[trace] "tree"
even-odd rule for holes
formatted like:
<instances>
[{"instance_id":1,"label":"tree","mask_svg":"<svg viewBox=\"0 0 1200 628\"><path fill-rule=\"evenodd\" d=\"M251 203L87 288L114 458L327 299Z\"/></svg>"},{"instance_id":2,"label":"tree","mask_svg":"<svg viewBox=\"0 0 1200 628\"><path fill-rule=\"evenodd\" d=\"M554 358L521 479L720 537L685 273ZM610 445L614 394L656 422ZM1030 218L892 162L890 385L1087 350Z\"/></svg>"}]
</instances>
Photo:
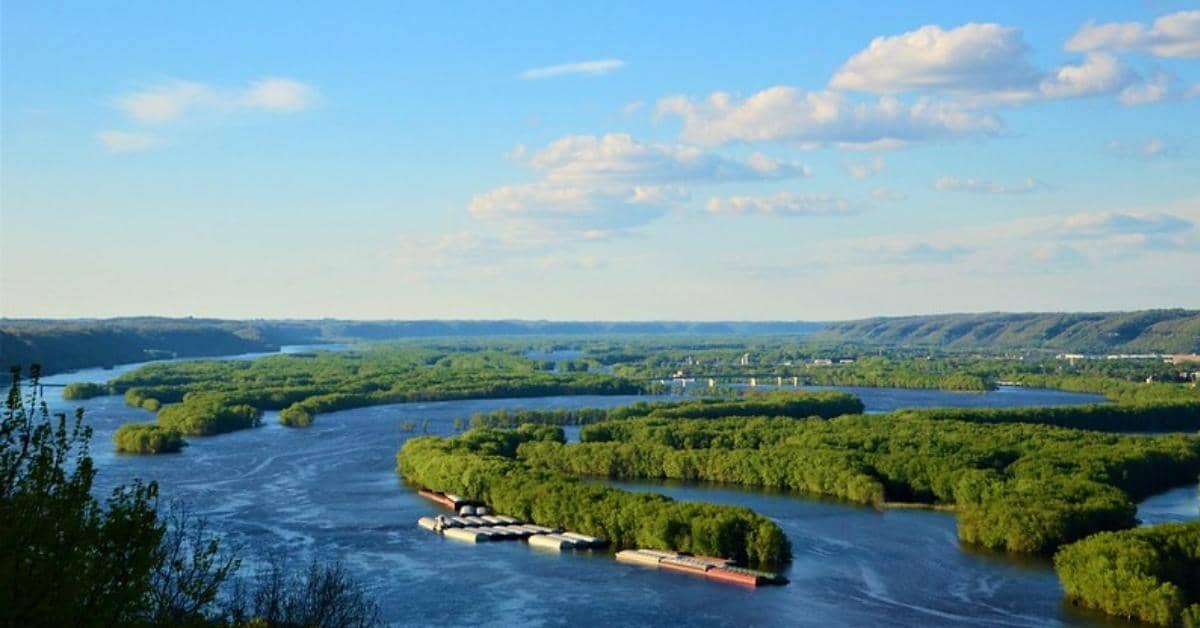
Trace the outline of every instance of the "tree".
<instances>
[{"instance_id":1,"label":"tree","mask_svg":"<svg viewBox=\"0 0 1200 628\"><path fill-rule=\"evenodd\" d=\"M95 472L88 448L92 430L83 424L83 412L77 411L72 422L62 413L52 418L38 391L38 368L32 369L32 395L23 400L19 369L12 369L12 383L0 428L0 621L6 625L115 625L135 623L143 607L163 530L155 515L156 485L136 483L115 489L104 508L90 495Z\"/></svg>"}]
</instances>

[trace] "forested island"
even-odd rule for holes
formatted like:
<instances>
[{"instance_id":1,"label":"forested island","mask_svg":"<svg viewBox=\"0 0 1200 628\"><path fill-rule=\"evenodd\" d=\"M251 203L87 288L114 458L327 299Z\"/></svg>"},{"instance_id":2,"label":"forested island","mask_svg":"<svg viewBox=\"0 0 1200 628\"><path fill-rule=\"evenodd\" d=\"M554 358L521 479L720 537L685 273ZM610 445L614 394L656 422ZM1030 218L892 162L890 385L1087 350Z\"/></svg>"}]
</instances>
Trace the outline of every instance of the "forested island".
<instances>
[{"instance_id":1,"label":"forested island","mask_svg":"<svg viewBox=\"0 0 1200 628\"><path fill-rule=\"evenodd\" d=\"M117 377L106 385L83 387L66 392L77 395L122 393L128 405L157 412L158 424L186 436L204 436L255 427L265 410L280 410L279 422L290 427L309 427L318 413L389 403L477 398L518 397L583 394L638 394L646 391L645 385L603 373L562 373L541 370L537 362L511 353L493 350L449 351L434 348L385 345L357 352L331 352L270 356L253 360L202 361L152 364Z\"/></svg>"}]
</instances>

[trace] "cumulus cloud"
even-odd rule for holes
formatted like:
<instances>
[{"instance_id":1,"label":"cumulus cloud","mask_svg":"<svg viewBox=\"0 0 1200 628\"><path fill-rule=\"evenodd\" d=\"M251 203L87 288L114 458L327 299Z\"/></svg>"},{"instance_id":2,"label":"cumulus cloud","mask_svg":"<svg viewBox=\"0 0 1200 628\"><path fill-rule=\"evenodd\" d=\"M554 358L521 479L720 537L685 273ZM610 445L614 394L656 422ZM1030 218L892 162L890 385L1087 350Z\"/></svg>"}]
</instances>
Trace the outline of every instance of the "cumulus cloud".
<instances>
[{"instance_id":1,"label":"cumulus cloud","mask_svg":"<svg viewBox=\"0 0 1200 628\"><path fill-rule=\"evenodd\" d=\"M1023 89L1037 82L1038 73L1027 61L1028 48L1018 29L991 23L969 23L949 30L931 24L900 35L875 37L866 48L850 58L835 73L829 83L831 88L883 93L922 91L988 92Z\"/></svg>"},{"instance_id":2,"label":"cumulus cloud","mask_svg":"<svg viewBox=\"0 0 1200 628\"><path fill-rule=\"evenodd\" d=\"M821 145L826 143L888 145L913 141L956 137L997 132L1001 125L994 116L976 111L960 103L922 99L910 104L885 95L877 100L855 101L843 93L830 91L809 92L786 86L775 86L740 100L725 92L716 92L702 100L693 100L681 95L659 100L656 111L660 117L677 117L683 121L682 137L687 141L702 145L716 145L734 142L785 142L801 145Z\"/></svg>"},{"instance_id":3,"label":"cumulus cloud","mask_svg":"<svg viewBox=\"0 0 1200 628\"><path fill-rule=\"evenodd\" d=\"M1135 79L1135 75L1112 55L1104 53L1091 53L1085 59L1080 65L1064 65L1041 81L1040 86L1041 94L1047 98L1070 98L1113 93L1127 86Z\"/></svg>"},{"instance_id":4,"label":"cumulus cloud","mask_svg":"<svg viewBox=\"0 0 1200 628\"><path fill-rule=\"evenodd\" d=\"M848 173L855 178L861 179L878 174L885 169L885 163L882 157L877 157L865 162L852 162L848 161L843 163Z\"/></svg>"},{"instance_id":5,"label":"cumulus cloud","mask_svg":"<svg viewBox=\"0 0 1200 628\"><path fill-rule=\"evenodd\" d=\"M209 112L220 113L251 112L293 112L305 109L315 100L317 92L314 88L301 82L285 78L264 78L241 89L228 89L190 81L175 81L120 96L116 99L116 106L138 123L159 124L178 120L191 113Z\"/></svg>"},{"instance_id":6,"label":"cumulus cloud","mask_svg":"<svg viewBox=\"0 0 1200 628\"><path fill-rule=\"evenodd\" d=\"M1149 27L1138 22L1087 23L1065 43L1065 49L1075 52L1088 52L1102 50L1145 52L1158 57L1176 57L1191 58L1200 57L1200 10L1173 13L1159 17Z\"/></svg>"},{"instance_id":7,"label":"cumulus cloud","mask_svg":"<svg viewBox=\"0 0 1200 628\"><path fill-rule=\"evenodd\" d=\"M516 158L541 176L540 180L530 183L503 186L474 196L467 209L477 219L502 223L528 231L565 232L599 237L651 222L691 197L686 185L730 182L775 181L810 176L809 167L799 163L779 160L759 152L753 152L743 159L722 157L691 146L643 143L623 133L600 136L566 136L537 151L521 151Z\"/></svg>"},{"instance_id":8,"label":"cumulus cloud","mask_svg":"<svg viewBox=\"0 0 1200 628\"><path fill-rule=\"evenodd\" d=\"M152 148L158 144L158 140L152 135L144 133L115 130L105 130L97 133L96 138L105 148L112 152L130 152L146 150Z\"/></svg>"},{"instance_id":9,"label":"cumulus cloud","mask_svg":"<svg viewBox=\"0 0 1200 628\"><path fill-rule=\"evenodd\" d=\"M1046 185L1031 177L1019 183L1013 184L969 178L964 178L953 176L943 176L935 181L934 188L939 191L960 191L981 194L1022 194L1044 189Z\"/></svg>"},{"instance_id":10,"label":"cumulus cloud","mask_svg":"<svg viewBox=\"0 0 1200 628\"><path fill-rule=\"evenodd\" d=\"M853 212L850 203L844 199L825 194L800 195L788 192L781 192L770 196L745 196L713 197L708 200L706 207L708 213L716 215L741 216L752 215L778 217L845 215Z\"/></svg>"},{"instance_id":11,"label":"cumulus cloud","mask_svg":"<svg viewBox=\"0 0 1200 628\"><path fill-rule=\"evenodd\" d=\"M567 63L549 66L527 69L520 73L520 78L528 80L544 79L568 75L602 75L620 69L626 64L621 59L601 59Z\"/></svg>"},{"instance_id":12,"label":"cumulus cloud","mask_svg":"<svg viewBox=\"0 0 1200 628\"><path fill-rule=\"evenodd\" d=\"M1170 77L1162 73L1145 80L1110 52L1121 46L1067 46L1072 50L1087 53L1080 62L1065 64L1049 72L1042 72L1032 66L1027 59L1028 49L1018 29L994 24L971 23L947 30L931 25L898 35L875 38L868 47L851 57L833 76L829 84L831 88L887 94L940 92L949 94L979 109L1000 105L1020 105L1037 101L1113 95L1123 104L1131 106L1148 104L1183 95L1171 85ZM1186 20L1168 18L1159 35L1173 33L1182 37Z\"/></svg>"}]
</instances>

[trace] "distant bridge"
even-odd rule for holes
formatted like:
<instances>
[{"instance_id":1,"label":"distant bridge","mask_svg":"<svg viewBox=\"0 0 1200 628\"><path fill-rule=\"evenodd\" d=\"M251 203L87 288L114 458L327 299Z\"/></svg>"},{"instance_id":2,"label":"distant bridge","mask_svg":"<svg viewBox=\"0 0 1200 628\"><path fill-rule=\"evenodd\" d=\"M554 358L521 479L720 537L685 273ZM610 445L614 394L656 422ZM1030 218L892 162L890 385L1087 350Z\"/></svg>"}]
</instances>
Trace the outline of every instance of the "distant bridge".
<instances>
[{"instance_id":1,"label":"distant bridge","mask_svg":"<svg viewBox=\"0 0 1200 628\"><path fill-rule=\"evenodd\" d=\"M788 386L798 387L805 385L800 376L790 375L780 375L772 373L719 373L715 374L702 374L672 377L646 378L646 381L659 383L663 385L675 385L683 387L695 385L714 387L719 383L743 383L752 387L763 385Z\"/></svg>"}]
</instances>

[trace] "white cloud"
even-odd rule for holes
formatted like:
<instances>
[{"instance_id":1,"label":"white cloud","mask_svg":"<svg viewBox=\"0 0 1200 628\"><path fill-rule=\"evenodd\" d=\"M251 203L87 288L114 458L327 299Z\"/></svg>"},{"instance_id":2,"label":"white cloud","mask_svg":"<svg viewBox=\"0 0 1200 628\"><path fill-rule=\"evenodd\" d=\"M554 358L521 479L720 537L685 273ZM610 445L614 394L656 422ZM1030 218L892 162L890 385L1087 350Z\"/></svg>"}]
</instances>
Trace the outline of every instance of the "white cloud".
<instances>
[{"instance_id":1,"label":"white cloud","mask_svg":"<svg viewBox=\"0 0 1200 628\"><path fill-rule=\"evenodd\" d=\"M709 214L734 216L757 215L762 216L785 217L843 215L854 213L850 204L844 199L825 194L799 195L788 192L781 192L770 196L747 196L713 197L708 200L706 210Z\"/></svg>"},{"instance_id":2,"label":"white cloud","mask_svg":"<svg viewBox=\"0 0 1200 628\"><path fill-rule=\"evenodd\" d=\"M647 103L641 100L634 100L625 104L622 108L622 112L624 116L628 117L632 116L643 109Z\"/></svg>"},{"instance_id":3,"label":"white cloud","mask_svg":"<svg viewBox=\"0 0 1200 628\"><path fill-rule=\"evenodd\" d=\"M566 136L535 152L522 151L517 159L542 176L540 180L530 183L503 186L474 196L468 207L470 214L477 219L499 223L539 238L561 233L593 237L604 236L651 222L691 197L685 185L745 181L775 181L809 176L810 169L802 164L778 160L756 151L741 161L719 156L691 146L643 143L623 133L602 136Z\"/></svg>"},{"instance_id":4,"label":"white cloud","mask_svg":"<svg viewBox=\"0 0 1200 628\"><path fill-rule=\"evenodd\" d=\"M620 69L625 65L621 59L602 59L568 63L528 69L520 73L520 78L528 80L542 79L568 75L602 75Z\"/></svg>"},{"instance_id":5,"label":"white cloud","mask_svg":"<svg viewBox=\"0 0 1200 628\"><path fill-rule=\"evenodd\" d=\"M786 86L775 86L740 100L724 92L716 92L700 102L681 96L674 96L660 100L657 107L658 116L678 116L683 122L682 137L687 141L702 145L716 145L734 142L785 142L802 145L818 145L829 143L891 145L913 141L958 137L997 132L1001 123L993 116L975 111L959 103L945 101L919 100L914 103L906 103L891 97L883 97L875 101L856 101L839 92L809 92Z\"/></svg>"},{"instance_id":6,"label":"white cloud","mask_svg":"<svg viewBox=\"0 0 1200 628\"><path fill-rule=\"evenodd\" d=\"M1173 96L1170 79L1167 74L1160 72L1150 79L1129 85L1118 94L1118 101L1128 106L1133 106L1157 103Z\"/></svg>"},{"instance_id":7,"label":"white cloud","mask_svg":"<svg viewBox=\"0 0 1200 628\"><path fill-rule=\"evenodd\" d=\"M878 174L885 169L885 163L882 157L877 157L865 162L852 162L848 161L843 163L848 173L855 178L861 179Z\"/></svg>"},{"instance_id":8,"label":"white cloud","mask_svg":"<svg viewBox=\"0 0 1200 628\"><path fill-rule=\"evenodd\" d=\"M939 191L961 191L982 194L1019 194L1031 192L1046 188L1045 184L1031 177L1017 184L1012 184L968 178L962 178L954 176L943 176L935 181L934 188Z\"/></svg>"},{"instance_id":9,"label":"white cloud","mask_svg":"<svg viewBox=\"0 0 1200 628\"><path fill-rule=\"evenodd\" d=\"M316 98L316 90L308 85L291 79L281 78L264 78L242 89L226 89L189 81L175 81L120 96L116 99L116 105L132 119L141 123L156 124L176 121L191 113L205 112L228 113L257 111L262 112L292 112L306 109Z\"/></svg>"},{"instance_id":10,"label":"white cloud","mask_svg":"<svg viewBox=\"0 0 1200 628\"><path fill-rule=\"evenodd\" d=\"M1066 42L1065 49L1075 52L1088 52L1100 50L1129 51L1141 51L1160 57L1200 57L1200 9L1165 15L1156 19L1150 27L1138 22L1114 22L1098 24L1092 23L1086 24Z\"/></svg>"},{"instance_id":11,"label":"white cloud","mask_svg":"<svg viewBox=\"0 0 1200 628\"><path fill-rule=\"evenodd\" d=\"M144 133L113 130L105 130L96 133L96 139L111 152L130 152L146 150L152 148L158 144L158 140L152 135Z\"/></svg>"},{"instance_id":12,"label":"white cloud","mask_svg":"<svg viewBox=\"0 0 1200 628\"><path fill-rule=\"evenodd\" d=\"M992 23L970 23L948 30L931 24L899 35L875 37L867 47L846 61L830 80L830 88L883 93L922 91L987 92L1026 88L1037 81L1037 73L1027 61L1028 48L1019 30Z\"/></svg>"},{"instance_id":13,"label":"white cloud","mask_svg":"<svg viewBox=\"0 0 1200 628\"><path fill-rule=\"evenodd\" d=\"M1122 65L1114 55L1103 53L1092 53L1087 56L1081 65L1064 65L1041 81L1039 86L1042 96L1053 99L1072 98L1113 93L1130 84L1137 77L1130 70Z\"/></svg>"},{"instance_id":14,"label":"white cloud","mask_svg":"<svg viewBox=\"0 0 1200 628\"><path fill-rule=\"evenodd\" d=\"M627 134L608 134L603 136L578 135L564 137L527 157L526 162L533 169L544 172L546 180L553 182L576 182L593 181L652 184L705 181L767 180L809 176L808 166L793 162L782 162L756 151L742 161L722 157L693 146L642 143Z\"/></svg>"},{"instance_id":15,"label":"white cloud","mask_svg":"<svg viewBox=\"0 0 1200 628\"><path fill-rule=\"evenodd\" d=\"M1068 49L1088 53L1080 63L1063 65L1050 72L1042 73L1027 61L1028 49L1018 29L994 24L969 23L949 30L930 25L900 35L875 38L868 47L851 57L832 77L829 87L888 94L944 92L956 95L962 103L981 109L989 107L1020 105L1035 101L1115 95L1121 103L1130 106L1147 104L1182 95L1173 88L1169 76L1160 73L1145 81L1108 51L1128 47L1105 45L1069 45ZM1155 37L1161 39L1172 33L1176 39L1184 38L1192 18L1178 14L1161 18L1156 24ZM1146 30L1141 36L1153 39ZM1195 28L1200 32L1200 21Z\"/></svg>"},{"instance_id":16,"label":"white cloud","mask_svg":"<svg viewBox=\"0 0 1200 628\"><path fill-rule=\"evenodd\" d=\"M245 92L240 95L240 105L245 108L255 110L278 112L300 111L306 108L315 100L316 94L315 90L310 86L294 80L278 78L267 78L254 83Z\"/></svg>"}]
</instances>

